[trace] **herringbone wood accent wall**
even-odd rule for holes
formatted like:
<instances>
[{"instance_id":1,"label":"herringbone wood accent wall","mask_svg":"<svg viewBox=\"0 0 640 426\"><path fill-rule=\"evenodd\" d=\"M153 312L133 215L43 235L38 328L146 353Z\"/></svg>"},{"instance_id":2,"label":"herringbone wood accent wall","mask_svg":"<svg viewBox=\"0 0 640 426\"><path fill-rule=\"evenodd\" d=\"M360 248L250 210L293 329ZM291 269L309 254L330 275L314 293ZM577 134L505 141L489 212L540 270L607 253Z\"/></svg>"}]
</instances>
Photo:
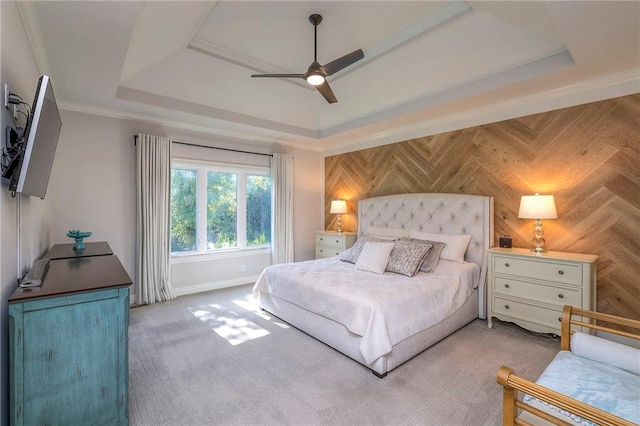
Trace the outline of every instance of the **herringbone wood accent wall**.
<instances>
[{"instance_id":1,"label":"herringbone wood accent wall","mask_svg":"<svg viewBox=\"0 0 640 426\"><path fill-rule=\"evenodd\" d=\"M495 238L507 234L513 237L514 247L529 247L533 232L533 221L517 219L520 196L537 192L555 195L559 220L543 220L548 250L597 254L597 310L640 319L640 94L632 95L436 135L325 158L325 222L328 229L336 229L335 217L329 214L330 200L339 198L349 200L349 214L342 216L344 230L357 231L357 200L369 197L408 192L468 193L495 196Z\"/></svg>"}]
</instances>

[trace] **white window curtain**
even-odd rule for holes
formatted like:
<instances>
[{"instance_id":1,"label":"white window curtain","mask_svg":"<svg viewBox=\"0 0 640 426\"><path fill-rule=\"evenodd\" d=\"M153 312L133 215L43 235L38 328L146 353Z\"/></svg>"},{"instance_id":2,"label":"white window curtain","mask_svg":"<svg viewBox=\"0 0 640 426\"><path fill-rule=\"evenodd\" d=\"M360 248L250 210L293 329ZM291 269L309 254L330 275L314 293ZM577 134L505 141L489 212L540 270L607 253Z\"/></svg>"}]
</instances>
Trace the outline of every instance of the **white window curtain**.
<instances>
[{"instance_id":1,"label":"white window curtain","mask_svg":"<svg viewBox=\"0 0 640 426\"><path fill-rule=\"evenodd\" d=\"M275 153L272 158L271 171L273 190L273 216L272 263L275 264L293 262L294 257L293 250L293 157L289 155Z\"/></svg>"},{"instance_id":2,"label":"white window curtain","mask_svg":"<svg viewBox=\"0 0 640 426\"><path fill-rule=\"evenodd\" d=\"M176 297L170 281L170 205L172 144L169 138L139 134L136 143L136 156L137 162L136 179L137 189L136 212L136 268L137 286L136 303L141 304L149 304L169 300Z\"/></svg>"}]
</instances>

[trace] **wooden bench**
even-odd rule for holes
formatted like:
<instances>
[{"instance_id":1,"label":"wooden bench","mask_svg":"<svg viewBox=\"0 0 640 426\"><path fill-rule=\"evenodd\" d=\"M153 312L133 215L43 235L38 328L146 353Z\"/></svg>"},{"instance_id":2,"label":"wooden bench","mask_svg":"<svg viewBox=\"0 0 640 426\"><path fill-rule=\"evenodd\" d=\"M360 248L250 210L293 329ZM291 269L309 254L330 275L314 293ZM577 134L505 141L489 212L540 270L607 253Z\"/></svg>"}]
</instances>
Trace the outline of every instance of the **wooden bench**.
<instances>
[{"instance_id":1,"label":"wooden bench","mask_svg":"<svg viewBox=\"0 0 640 426\"><path fill-rule=\"evenodd\" d=\"M572 425L570 416L564 415L562 419L555 413L562 410L598 425L624 426L637 424L630 421L533 382L517 376L512 368L503 366L498 369L497 382L503 386L503 425ZM640 334L621 330L601 323L606 323L640 331L640 321L628 319L616 316L580 309L568 305L563 308L561 328L561 351L571 351L571 335L577 330L614 334L640 343ZM518 391L526 394L542 403L547 408L550 404L554 409L539 409L518 398ZM637 373L628 373L634 381ZM639 403L635 402L636 410ZM640 400L640 395L635 396Z\"/></svg>"}]
</instances>

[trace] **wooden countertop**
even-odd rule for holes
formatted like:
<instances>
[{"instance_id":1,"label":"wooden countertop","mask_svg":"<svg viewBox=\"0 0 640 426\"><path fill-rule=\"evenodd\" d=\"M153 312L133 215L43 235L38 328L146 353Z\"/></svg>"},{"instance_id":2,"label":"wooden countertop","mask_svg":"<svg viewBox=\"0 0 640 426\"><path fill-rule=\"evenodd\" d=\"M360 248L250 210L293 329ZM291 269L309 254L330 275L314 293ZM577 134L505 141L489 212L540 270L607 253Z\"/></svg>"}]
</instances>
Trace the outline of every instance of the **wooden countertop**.
<instances>
[{"instance_id":1,"label":"wooden countertop","mask_svg":"<svg viewBox=\"0 0 640 426\"><path fill-rule=\"evenodd\" d=\"M9 303L25 301L31 299L56 296L87 291L98 290L114 287L122 287L131 285L132 281L117 257L113 255L105 256L82 257L50 260L48 271L40 287L24 288L18 287L8 299Z\"/></svg>"},{"instance_id":2,"label":"wooden countertop","mask_svg":"<svg viewBox=\"0 0 640 426\"><path fill-rule=\"evenodd\" d=\"M104 241L102 242L85 242L85 248L81 250L77 250L73 249L74 243L66 244L56 244L42 257L48 259L56 259L71 258L97 256L112 255L114 254L108 243Z\"/></svg>"}]
</instances>

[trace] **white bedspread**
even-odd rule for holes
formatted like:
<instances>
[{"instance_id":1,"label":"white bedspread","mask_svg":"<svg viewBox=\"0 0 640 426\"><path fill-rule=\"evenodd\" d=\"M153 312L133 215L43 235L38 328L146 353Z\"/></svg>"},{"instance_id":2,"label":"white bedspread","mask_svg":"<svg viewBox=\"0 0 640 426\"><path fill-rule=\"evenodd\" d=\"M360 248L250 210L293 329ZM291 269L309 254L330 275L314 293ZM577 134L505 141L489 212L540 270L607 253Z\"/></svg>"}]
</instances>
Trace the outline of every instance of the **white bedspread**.
<instances>
[{"instance_id":1,"label":"white bedspread","mask_svg":"<svg viewBox=\"0 0 640 426\"><path fill-rule=\"evenodd\" d=\"M382 275L356 270L353 264L340 261L337 257L271 266L263 271L255 284L254 293L267 293L344 325L350 332L363 337L359 348L367 364L392 351L392 346L411 336L436 324L460 308L472 292L479 278L479 267L472 263L459 263L441 260L433 273L420 273L411 278L398 274L386 272Z\"/></svg>"}]
</instances>

